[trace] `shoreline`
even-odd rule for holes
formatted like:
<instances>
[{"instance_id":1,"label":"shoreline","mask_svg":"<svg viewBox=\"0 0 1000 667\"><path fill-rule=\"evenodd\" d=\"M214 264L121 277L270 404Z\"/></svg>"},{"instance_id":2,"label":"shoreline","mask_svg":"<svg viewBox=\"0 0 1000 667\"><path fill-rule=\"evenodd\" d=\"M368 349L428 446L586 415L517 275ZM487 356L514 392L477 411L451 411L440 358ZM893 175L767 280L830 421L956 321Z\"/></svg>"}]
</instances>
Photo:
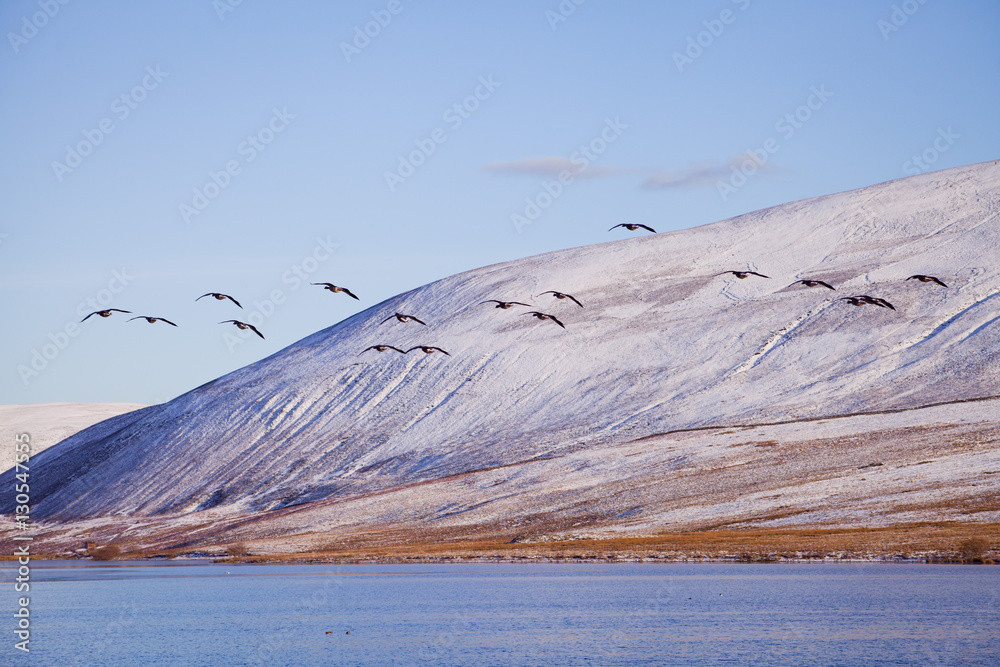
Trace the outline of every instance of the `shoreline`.
<instances>
[{"instance_id":1,"label":"shoreline","mask_svg":"<svg viewBox=\"0 0 1000 667\"><path fill-rule=\"evenodd\" d=\"M239 558L189 555L169 557L128 557L112 559L100 559L89 556L33 555L31 561L46 562L62 561L82 564L105 565L285 565L308 565L327 564L350 565L394 565L509 564L522 565L559 564L583 565L600 564L725 564L822 564L826 565L851 564L973 565L1000 565L1000 560L977 558L964 560L946 557L824 557L820 558L786 557L747 559L738 557L588 558L580 557L558 558L503 557L481 556L436 558L418 556L398 558L354 558L348 557L326 558L286 558L267 556L252 556ZM17 563L17 557L0 556L0 563Z\"/></svg>"}]
</instances>

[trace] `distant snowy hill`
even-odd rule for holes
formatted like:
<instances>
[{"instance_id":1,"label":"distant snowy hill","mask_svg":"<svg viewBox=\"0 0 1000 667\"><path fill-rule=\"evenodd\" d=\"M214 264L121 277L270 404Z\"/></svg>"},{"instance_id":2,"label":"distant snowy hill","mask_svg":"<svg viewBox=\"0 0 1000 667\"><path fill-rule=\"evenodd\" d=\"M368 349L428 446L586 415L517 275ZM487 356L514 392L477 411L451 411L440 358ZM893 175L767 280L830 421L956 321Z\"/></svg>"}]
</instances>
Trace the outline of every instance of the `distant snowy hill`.
<instances>
[{"instance_id":1,"label":"distant snowy hill","mask_svg":"<svg viewBox=\"0 0 1000 667\"><path fill-rule=\"evenodd\" d=\"M912 407L1000 395L1000 162L991 162L898 180L866 188L779 206L701 227L564 250L465 272L396 296L264 359L162 404L123 414L86 429L36 457L32 493L39 500L33 515L45 519L185 513L214 508L232 513L268 510L625 443L664 432L696 427L757 424ZM440 346L444 353L362 351L375 344ZM855 306L837 298L860 294L883 298L895 307ZM490 298L530 303L504 310L479 303ZM414 315L428 324L381 321L397 312ZM828 281L837 291L792 283L805 277ZM905 279L913 274L937 275L948 287ZM553 314L565 327L526 315L529 309ZM542 293L549 289L573 294L583 306ZM771 277L719 275L729 270L753 270ZM0 500L0 511L12 511L10 494Z\"/></svg>"},{"instance_id":2,"label":"distant snowy hill","mask_svg":"<svg viewBox=\"0 0 1000 667\"><path fill-rule=\"evenodd\" d=\"M35 455L83 429L117 415L144 407L140 404L120 403L49 403L21 405L0 405L0 472L14 466L15 435L28 434L31 455Z\"/></svg>"}]
</instances>

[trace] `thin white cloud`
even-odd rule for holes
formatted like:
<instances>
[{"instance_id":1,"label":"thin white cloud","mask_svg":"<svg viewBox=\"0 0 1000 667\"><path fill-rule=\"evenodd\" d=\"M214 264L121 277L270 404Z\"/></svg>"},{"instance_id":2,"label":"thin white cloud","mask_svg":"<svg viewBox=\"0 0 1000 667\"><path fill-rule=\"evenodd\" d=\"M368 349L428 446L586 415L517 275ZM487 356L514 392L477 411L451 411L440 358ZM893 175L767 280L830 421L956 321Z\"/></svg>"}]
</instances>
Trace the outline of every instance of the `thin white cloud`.
<instances>
[{"instance_id":1,"label":"thin white cloud","mask_svg":"<svg viewBox=\"0 0 1000 667\"><path fill-rule=\"evenodd\" d=\"M754 172L780 172L784 170L765 162L761 162L751 151L740 154L721 164L713 163L694 165L685 169L656 172L642 183L642 188L653 189L669 189L673 188L706 186L715 185L720 179L724 181L730 177L734 169Z\"/></svg>"}]
</instances>

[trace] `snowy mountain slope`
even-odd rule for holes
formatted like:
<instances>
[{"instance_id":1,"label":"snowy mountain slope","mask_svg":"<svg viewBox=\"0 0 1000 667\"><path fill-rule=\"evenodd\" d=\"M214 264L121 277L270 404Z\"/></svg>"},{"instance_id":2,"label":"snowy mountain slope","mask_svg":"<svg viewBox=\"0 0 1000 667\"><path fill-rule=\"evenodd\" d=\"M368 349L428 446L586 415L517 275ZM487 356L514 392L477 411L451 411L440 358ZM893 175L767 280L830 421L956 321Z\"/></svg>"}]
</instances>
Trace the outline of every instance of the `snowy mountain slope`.
<instances>
[{"instance_id":1,"label":"snowy mountain slope","mask_svg":"<svg viewBox=\"0 0 1000 667\"><path fill-rule=\"evenodd\" d=\"M560 251L466 272L399 295L264 359L165 403L97 424L38 456L33 491L41 499L34 515L54 519L120 514L170 514L217 508L239 511L265 510L565 453L695 426L757 423L896 408L997 395L1000 343L1000 163L993 162L929 174L767 209L703 227ZM559 318L567 328L525 315L526 307L502 310L478 302L492 298L523 301ZM440 345L450 355L360 351L376 343ZM854 293L886 298L897 310L833 300ZM804 276L829 281L838 291L789 285ZM429 325L381 321L395 312L417 315ZM938 275L949 287L903 280L915 273ZM771 279L713 275L733 269L760 271ZM571 293L585 306L538 294L549 289Z\"/></svg>"}]
</instances>

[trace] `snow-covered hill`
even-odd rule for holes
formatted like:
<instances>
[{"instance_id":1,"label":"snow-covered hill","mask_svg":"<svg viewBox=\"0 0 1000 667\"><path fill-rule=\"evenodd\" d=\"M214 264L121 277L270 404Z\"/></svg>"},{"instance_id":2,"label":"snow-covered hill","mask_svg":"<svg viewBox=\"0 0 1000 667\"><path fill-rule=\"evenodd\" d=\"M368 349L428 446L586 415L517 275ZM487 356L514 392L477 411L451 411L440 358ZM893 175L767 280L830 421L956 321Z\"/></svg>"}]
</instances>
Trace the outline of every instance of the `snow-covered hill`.
<instances>
[{"instance_id":1,"label":"snow-covered hill","mask_svg":"<svg viewBox=\"0 0 1000 667\"><path fill-rule=\"evenodd\" d=\"M160 405L117 416L77 434L35 458L35 517L52 520L125 514L135 517L205 511L235 513L270 510L635 441L659 433L697 427L761 424L913 407L1000 395L1000 162L988 162L784 205L681 232L647 235L531 257L459 274L394 297L260 361ZM375 344L440 346L451 355L432 354L362 351ZM896 310L836 299L862 293L887 300ZM479 303L490 298L533 304L503 310ZM396 312L414 315L428 324L381 322ZM825 280L837 290L791 284L804 277ZM937 275L948 287L905 279L912 274ZM556 316L566 327L525 314L534 309ZM753 270L771 277L719 275L729 270ZM584 305L554 298L547 289L570 293ZM4 497L0 509L10 513L12 499Z\"/></svg>"}]
</instances>

